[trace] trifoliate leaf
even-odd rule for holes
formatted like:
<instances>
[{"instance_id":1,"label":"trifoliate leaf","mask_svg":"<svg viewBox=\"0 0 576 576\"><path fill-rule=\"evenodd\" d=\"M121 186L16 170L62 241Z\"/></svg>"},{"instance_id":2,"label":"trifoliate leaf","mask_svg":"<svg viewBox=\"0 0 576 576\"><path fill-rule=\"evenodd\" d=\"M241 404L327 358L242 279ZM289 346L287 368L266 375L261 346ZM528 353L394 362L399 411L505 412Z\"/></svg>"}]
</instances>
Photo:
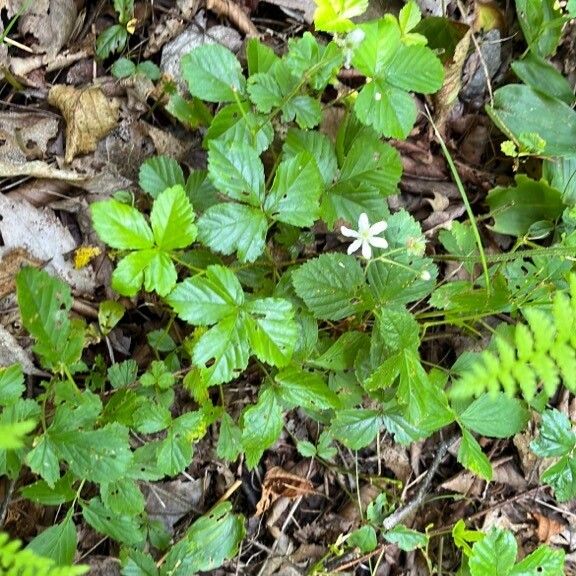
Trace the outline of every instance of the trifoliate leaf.
<instances>
[{"instance_id":1,"label":"trifoliate leaf","mask_svg":"<svg viewBox=\"0 0 576 576\"><path fill-rule=\"evenodd\" d=\"M192 324L199 325L208 325L213 324L226 317L236 314L238 307L244 303L244 295L241 285L232 271L222 266L208 266L205 276L199 276L187 279L178 285L167 299L168 304L173 308L180 318Z\"/></svg>"},{"instance_id":2,"label":"trifoliate leaf","mask_svg":"<svg viewBox=\"0 0 576 576\"><path fill-rule=\"evenodd\" d=\"M497 575L507 576L510 574L515 562L517 553L517 545L513 534L509 531L493 528L486 537L473 545L472 554L469 559L469 567L471 576L480 576Z\"/></svg>"},{"instance_id":3,"label":"trifoliate leaf","mask_svg":"<svg viewBox=\"0 0 576 576\"><path fill-rule=\"evenodd\" d=\"M184 79L187 81L189 90L192 95L209 102L232 102L243 95L245 88L245 81L239 61L231 51L219 44L203 44L182 58L181 65Z\"/></svg>"},{"instance_id":4,"label":"trifoliate leaf","mask_svg":"<svg viewBox=\"0 0 576 576\"><path fill-rule=\"evenodd\" d=\"M383 425L381 414L375 410L361 409L346 409L337 411L331 425L330 430L334 437L351 449L356 450L369 445L380 431Z\"/></svg>"},{"instance_id":5,"label":"trifoliate leaf","mask_svg":"<svg viewBox=\"0 0 576 576\"><path fill-rule=\"evenodd\" d=\"M106 200L91 204L91 210L93 226L101 240L113 248L125 250L144 250L152 247L154 243L153 233L143 215L135 208L122 203L116 200Z\"/></svg>"},{"instance_id":6,"label":"trifoliate leaf","mask_svg":"<svg viewBox=\"0 0 576 576\"><path fill-rule=\"evenodd\" d=\"M290 361L299 332L297 323L294 319L294 310L291 303L287 300L276 298L267 298L249 302L245 305L245 309L248 314L246 320L248 336L253 353L262 361L278 367L285 366Z\"/></svg>"},{"instance_id":7,"label":"trifoliate leaf","mask_svg":"<svg viewBox=\"0 0 576 576\"><path fill-rule=\"evenodd\" d=\"M264 204L264 208L267 214L276 220L297 226L311 226L318 217L319 209L319 199L323 188L321 175L314 159L309 153L300 153L295 156L281 162L277 169L273 184Z\"/></svg>"},{"instance_id":8,"label":"trifoliate leaf","mask_svg":"<svg viewBox=\"0 0 576 576\"><path fill-rule=\"evenodd\" d=\"M142 189L156 199L165 189L178 185L185 186L184 174L179 164L174 158L167 156L160 155L151 157L143 162L139 171L139 184Z\"/></svg>"},{"instance_id":9,"label":"trifoliate leaf","mask_svg":"<svg viewBox=\"0 0 576 576\"><path fill-rule=\"evenodd\" d=\"M480 435L490 437L505 438L513 436L523 430L530 417L530 413L523 402L515 398L510 397L502 392L497 395L485 394L473 401L459 417L460 422L465 426Z\"/></svg>"},{"instance_id":10,"label":"trifoliate leaf","mask_svg":"<svg viewBox=\"0 0 576 576\"><path fill-rule=\"evenodd\" d=\"M298 95L288 100L282 107L282 119L286 124L294 120L301 129L309 129L315 127L320 123L322 116L322 108L319 100L307 95Z\"/></svg>"},{"instance_id":11,"label":"trifoliate leaf","mask_svg":"<svg viewBox=\"0 0 576 576\"><path fill-rule=\"evenodd\" d=\"M268 222L266 216L260 209L236 203L220 203L209 208L202 216L198 222L199 240L205 245L215 251L227 255L237 252L239 260L243 262L253 262L264 252Z\"/></svg>"},{"instance_id":12,"label":"trifoliate leaf","mask_svg":"<svg viewBox=\"0 0 576 576\"><path fill-rule=\"evenodd\" d=\"M335 253L322 255L316 259L308 261L293 273L292 280L296 292L303 300L316 317L321 319L338 320L367 309L371 306L371 298L367 292L362 268L357 260L351 256Z\"/></svg>"},{"instance_id":13,"label":"trifoliate leaf","mask_svg":"<svg viewBox=\"0 0 576 576\"><path fill-rule=\"evenodd\" d=\"M161 192L154 202L150 217L151 224L156 244L161 250L167 251L186 248L193 243L196 238L197 230L194 224L194 212L182 185L176 185Z\"/></svg>"},{"instance_id":14,"label":"trifoliate leaf","mask_svg":"<svg viewBox=\"0 0 576 576\"><path fill-rule=\"evenodd\" d=\"M242 415L242 444L246 457L246 462L249 469L253 469L258 463L264 451L273 445L279 437L284 422L283 417L283 411L271 389L265 389L260 395L257 404L246 409Z\"/></svg>"},{"instance_id":15,"label":"trifoliate leaf","mask_svg":"<svg viewBox=\"0 0 576 576\"><path fill-rule=\"evenodd\" d=\"M208 172L215 187L229 197L256 207L260 206L264 196L264 167L257 152L245 143L228 145L220 141L211 141L209 145L208 164Z\"/></svg>"},{"instance_id":16,"label":"trifoliate leaf","mask_svg":"<svg viewBox=\"0 0 576 576\"><path fill-rule=\"evenodd\" d=\"M465 467L478 475L485 480L490 481L492 477L492 467L489 460L482 450L479 444L468 430L462 428L462 437L457 456L457 460Z\"/></svg>"}]
</instances>

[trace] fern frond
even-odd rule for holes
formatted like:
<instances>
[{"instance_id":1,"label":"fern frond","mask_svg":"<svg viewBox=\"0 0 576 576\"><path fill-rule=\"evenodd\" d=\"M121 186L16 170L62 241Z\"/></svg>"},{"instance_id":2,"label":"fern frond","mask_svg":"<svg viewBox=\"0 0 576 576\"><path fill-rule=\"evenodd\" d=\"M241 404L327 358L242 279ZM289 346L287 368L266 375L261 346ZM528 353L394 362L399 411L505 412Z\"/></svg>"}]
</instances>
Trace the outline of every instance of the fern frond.
<instances>
[{"instance_id":1,"label":"fern frond","mask_svg":"<svg viewBox=\"0 0 576 576\"><path fill-rule=\"evenodd\" d=\"M59 566L51 559L40 556L29 550L21 550L21 542L17 540L10 540L8 535L4 533L0 533L0 573L4 576L77 576L87 573L90 567L86 566Z\"/></svg>"},{"instance_id":2,"label":"fern frond","mask_svg":"<svg viewBox=\"0 0 576 576\"><path fill-rule=\"evenodd\" d=\"M512 342L499 335L495 336L493 350L486 350L479 355L478 359L454 384L450 393L455 398L466 398L488 392L495 393L502 390L511 396L520 393L529 402L541 387L548 396L552 396L562 382L571 392L576 392L576 275L571 275L569 292L559 291L555 294L552 307L549 312L536 308L528 308L522 311L525 321L515 325Z\"/></svg>"}]
</instances>

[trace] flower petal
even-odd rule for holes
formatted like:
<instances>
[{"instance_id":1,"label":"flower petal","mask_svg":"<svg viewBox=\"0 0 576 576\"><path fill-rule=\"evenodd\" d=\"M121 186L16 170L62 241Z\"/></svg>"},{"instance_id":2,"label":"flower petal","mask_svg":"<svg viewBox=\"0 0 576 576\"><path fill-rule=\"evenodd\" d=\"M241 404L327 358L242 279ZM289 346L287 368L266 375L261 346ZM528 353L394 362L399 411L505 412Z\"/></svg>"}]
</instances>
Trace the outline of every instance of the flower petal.
<instances>
[{"instance_id":1,"label":"flower petal","mask_svg":"<svg viewBox=\"0 0 576 576\"><path fill-rule=\"evenodd\" d=\"M363 241L359 239L355 239L349 246L346 252L350 255L355 252L359 249L363 242Z\"/></svg>"},{"instance_id":2,"label":"flower petal","mask_svg":"<svg viewBox=\"0 0 576 576\"><path fill-rule=\"evenodd\" d=\"M369 230L370 229L370 225L368 217L366 213L361 213L358 220L358 229L359 233L365 232Z\"/></svg>"},{"instance_id":3,"label":"flower petal","mask_svg":"<svg viewBox=\"0 0 576 576\"><path fill-rule=\"evenodd\" d=\"M388 248L388 243L386 239L385 238L377 237L373 237L369 239L369 243L373 246L379 248L385 249Z\"/></svg>"},{"instance_id":4,"label":"flower petal","mask_svg":"<svg viewBox=\"0 0 576 576\"><path fill-rule=\"evenodd\" d=\"M372 256L372 250L368 241L363 241L362 244L362 256L366 259L370 259Z\"/></svg>"},{"instance_id":5,"label":"flower petal","mask_svg":"<svg viewBox=\"0 0 576 576\"><path fill-rule=\"evenodd\" d=\"M341 226L340 231L343 236L347 237L358 238L360 234L356 231L351 229L344 226Z\"/></svg>"},{"instance_id":6,"label":"flower petal","mask_svg":"<svg viewBox=\"0 0 576 576\"><path fill-rule=\"evenodd\" d=\"M373 224L370 228L370 234L374 236L378 235L385 231L388 227L388 225L386 221L380 221Z\"/></svg>"}]
</instances>

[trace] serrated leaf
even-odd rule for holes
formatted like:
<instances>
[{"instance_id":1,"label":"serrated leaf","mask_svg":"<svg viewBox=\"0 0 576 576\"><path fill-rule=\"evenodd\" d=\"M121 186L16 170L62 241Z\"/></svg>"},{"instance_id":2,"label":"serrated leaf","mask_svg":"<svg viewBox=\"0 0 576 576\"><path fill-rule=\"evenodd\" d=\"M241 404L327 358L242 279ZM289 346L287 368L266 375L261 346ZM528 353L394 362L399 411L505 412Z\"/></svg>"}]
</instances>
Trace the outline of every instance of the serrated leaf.
<instances>
[{"instance_id":1,"label":"serrated leaf","mask_svg":"<svg viewBox=\"0 0 576 576\"><path fill-rule=\"evenodd\" d=\"M197 229L194 223L194 212L182 185L176 185L161 192L154 202L150 217L151 226L156 244L160 249L167 251L186 248L196 240Z\"/></svg>"},{"instance_id":2,"label":"serrated leaf","mask_svg":"<svg viewBox=\"0 0 576 576\"><path fill-rule=\"evenodd\" d=\"M286 102L282 107L282 120L286 123L295 120L298 126L302 129L307 129L315 127L320 123L322 116L322 107L318 100L307 95L297 95Z\"/></svg>"},{"instance_id":3,"label":"serrated leaf","mask_svg":"<svg viewBox=\"0 0 576 576\"><path fill-rule=\"evenodd\" d=\"M249 315L247 319L247 332L253 353L262 361L278 367L285 366L291 359L299 332L297 323L294 319L294 310L291 303L287 300L276 298L267 298L249 302L244 306Z\"/></svg>"},{"instance_id":4,"label":"serrated leaf","mask_svg":"<svg viewBox=\"0 0 576 576\"><path fill-rule=\"evenodd\" d=\"M317 8L314 17L314 22L316 30L328 32L346 32L354 28L354 23L349 19L362 14L366 11L368 4L368 0L316 0Z\"/></svg>"},{"instance_id":5,"label":"serrated leaf","mask_svg":"<svg viewBox=\"0 0 576 576\"><path fill-rule=\"evenodd\" d=\"M248 146L236 144L229 145L220 141L209 141L208 171L214 186L231 198L251 205L256 207L260 206L264 196L264 167L257 152Z\"/></svg>"},{"instance_id":6,"label":"serrated leaf","mask_svg":"<svg viewBox=\"0 0 576 576\"><path fill-rule=\"evenodd\" d=\"M136 64L129 59L123 57L116 60L113 64L111 68L111 72L113 76L120 79L129 77L135 73L136 69Z\"/></svg>"},{"instance_id":7,"label":"serrated leaf","mask_svg":"<svg viewBox=\"0 0 576 576\"><path fill-rule=\"evenodd\" d=\"M16 277L17 295L23 325L36 340L34 351L40 356L43 366L55 372L61 371L65 365L71 373L77 371L77 365L80 360L84 344L84 324L80 321L70 321L68 314L72 306L72 297L70 289L67 284L51 276L44 271L33 268L22 268Z\"/></svg>"},{"instance_id":8,"label":"serrated leaf","mask_svg":"<svg viewBox=\"0 0 576 576\"><path fill-rule=\"evenodd\" d=\"M193 360L196 365L202 366L201 372L203 380L206 386L211 386L229 381L239 376L247 368L250 352L245 319L240 314L226 317L204 334L200 338L193 351Z\"/></svg>"},{"instance_id":9,"label":"serrated leaf","mask_svg":"<svg viewBox=\"0 0 576 576\"><path fill-rule=\"evenodd\" d=\"M100 60L104 60L114 53L119 52L124 48L128 40L128 34L125 27L118 24L115 24L105 29L98 37L96 43L96 55Z\"/></svg>"},{"instance_id":10,"label":"serrated leaf","mask_svg":"<svg viewBox=\"0 0 576 576\"><path fill-rule=\"evenodd\" d=\"M492 467L490 461L482 451L480 446L471 433L462 428L462 437L457 456L457 460L466 468L470 470L486 480L490 481L492 477Z\"/></svg>"},{"instance_id":11,"label":"serrated leaf","mask_svg":"<svg viewBox=\"0 0 576 576\"><path fill-rule=\"evenodd\" d=\"M64 503L72 501L76 495L76 490L72 489L73 477L69 472L57 481L51 488L45 480L39 480L22 488L20 491L23 497L34 502L48 506L57 506Z\"/></svg>"},{"instance_id":12,"label":"serrated leaf","mask_svg":"<svg viewBox=\"0 0 576 576\"><path fill-rule=\"evenodd\" d=\"M181 166L175 159L168 156L161 155L151 157L143 162L139 171L139 184L142 189L156 199L165 189L178 185L185 186L184 175Z\"/></svg>"},{"instance_id":13,"label":"serrated leaf","mask_svg":"<svg viewBox=\"0 0 576 576\"><path fill-rule=\"evenodd\" d=\"M573 499L576 495L576 457L563 456L558 462L547 469L540 477L540 482L550 484L553 488L556 499L560 502L564 502Z\"/></svg>"},{"instance_id":14,"label":"serrated leaf","mask_svg":"<svg viewBox=\"0 0 576 576\"><path fill-rule=\"evenodd\" d=\"M215 251L227 255L237 252L239 260L243 262L253 262L264 252L268 222L266 216L260 209L236 203L221 203L209 208L202 216L198 222L199 240L205 245Z\"/></svg>"},{"instance_id":15,"label":"serrated leaf","mask_svg":"<svg viewBox=\"0 0 576 576\"><path fill-rule=\"evenodd\" d=\"M517 553L517 546L515 538L511 532L493 528L486 537L480 541L475 543L472 549L472 554L469 559L469 567L471 576L482 576L495 575L508 576L510 573L515 562Z\"/></svg>"},{"instance_id":16,"label":"serrated leaf","mask_svg":"<svg viewBox=\"0 0 576 576\"><path fill-rule=\"evenodd\" d=\"M35 445L31 451L26 456L26 462L32 471L41 476L46 482L49 487L53 488L60 477L60 468L58 455L56 453L56 446L46 434L44 434L36 439Z\"/></svg>"},{"instance_id":17,"label":"serrated leaf","mask_svg":"<svg viewBox=\"0 0 576 576\"><path fill-rule=\"evenodd\" d=\"M561 549L553 549L548 546L544 545L539 547L517 564L514 567L510 573L510 576L564 576L565 551Z\"/></svg>"},{"instance_id":18,"label":"serrated leaf","mask_svg":"<svg viewBox=\"0 0 576 576\"><path fill-rule=\"evenodd\" d=\"M232 102L242 95L245 89L245 81L239 61L232 52L220 44L205 44L196 48L190 53L182 58L181 65L184 79L187 81L189 90L192 95L209 102Z\"/></svg>"},{"instance_id":19,"label":"serrated leaf","mask_svg":"<svg viewBox=\"0 0 576 576\"><path fill-rule=\"evenodd\" d=\"M346 541L348 545L355 548L359 548L361 552L366 553L373 551L377 545L377 536L374 527L369 525L365 525L360 528L353 531L349 536Z\"/></svg>"},{"instance_id":20,"label":"serrated leaf","mask_svg":"<svg viewBox=\"0 0 576 576\"><path fill-rule=\"evenodd\" d=\"M403 34L410 32L420 21L422 17L420 9L418 5L414 0L410 0L400 11L398 19L400 28Z\"/></svg>"},{"instance_id":21,"label":"serrated leaf","mask_svg":"<svg viewBox=\"0 0 576 576\"><path fill-rule=\"evenodd\" d=\"M21 365L15 364L8 367L0 367L0 405L4 406L8 406L15 403L22 395L25 390L24 381L24 377Z\"/></svg>"},{"instance_id":22,"label":"serrated leaf","mask_svg":"<svg viewBox=\"0 0 576 576\"><path fill-rule=\"evenodd\" d=\"M77 536L76 529L70 512L63 522L49 527L33 539L29 544L26 549L31 550L40 555L51 559L58 564L63 565L70 565L73 563L77 545Z\"/></svg>"},{"instance_id":23,"label":"serrated leaf","mask_svg":"<svg viewBox=\"0 0 576 576\"><path fill-rule=\"evenodd\" d=\"M228 413L224 413L221 418L217 448L217 454L219 457L231 462L235 460L242 451L242 432L229 415Z\"/></svg>"},{"instance_id":24,"label":"serrated leaf","mask_svg":"<svg viewBox=\"0 0 576 576\"><path fill-rule=\"evenodd\" d=\"M206 133L205 142L217 139L230 144L236 144L240 142L245 142L259 154L269 147L274 137L274 131L269 119L265 116L252 112L250 104L246 102L224 106L215 116Z\"/></svg>"},{"instance_id":25,"label":"serrated leaf","mask_svg":"<svg viewBox=\"0 0 576 576\"><path fill-rule=\"evenodd\" d=\"M296 292L318 319L339 320L369 308L371 304L371 300L365 289L365 281L362 268L356 259L351 256L336 253L322 255L316 259L308 261L293 273L292 280Z\"/></svg>"},{"instance_id":26,"label":"serrated leaf","mask_svg":"<svg viewBox=\"0 0 576 576\"><path fill-rule=\"evenodd\" d=\"M325 380L320 373L307 371L294 366L290 366L277 373L274 378L276 385L274 389L280 399L291 408L299 406L313 411L324 410L338 407L340 403L337 396L328 386Z\"/></svg>"},{"instance_id":27,"label":"serrated leaf","mask_svg":"<svg viewBox=\"0 0 576 576\"><path fill-rule=\"evenodd\" d=\"M122 566L121 576L159 576L159 571L154 560L150 554L142 552L136 549L130 549L123 547L120 552L120 558Z\"/></svg>"},{"instance_id":28,"label":"serrated leaf","mask_svg":"<svg viewBox=\"0 0 576 576\"><path fill-rule=\"evenodd\" d=\"M210 512L196 520L188 530L184 538L173 546L166 557L163 573L165 575L184 576L201 572L212 572L226 560L234 557L245 534L244 521L242 516L231 513L231 503L223 502L214 507Z\"/></svg>"},{"instance_id":29,"label":"serrated leaf","mask_svg":"<svg viewBox=\"0 0 576 576\"><path fill-rule=\"evenodd\" d=\"M175 268L169 256L157 250L153 249L132 252L119 261L117 266L112 275L112 288L121 295L132 297L139 291L143 283L148 291L156 290L159 294L163 296L169 293L176 283L177 275Z\"/></svg>"},{"instance_id":30,"label":"serrated leaf","mask_svg":"<svg viewBox=\"0 0 576 576\"><path fill-rule=\"evenodd\" d=\"M99 498L94 498L82 505L82 511L85 521L98 532L110 537L119 542L129 545L136 545L144 541L145 535L142 529L138 518L126 515L115 514L105 507Z\"/></svg>"},{"instance_id":31,"label":"serrated leaf","mask_svg":"<svg viewBox=\"0 0 576 576\"><path fill-rule=\"evenodd\" d=\"M215 265L207 267L205 276L199 276L187 279L178 285L167 299L167 301L181 319L196 325L211 325L231 315L235 314L244 301L244 295L241 285L232 271L225 267Z\"/></svg>"},{"instance_id":32,"label":"serrated leaf","mask_svg":"<svg viewBox=\"0 0 576 576\"><path fill-rule=\"evenodd\" d=\"M133 480L126 478L121 478L113 482L102 484L100 492L103 504L115 514L126 514L131 516L140 514L144 511L145 505L144 497L137 484Z\"/></svg>"},{"instance_id":33,"label":"serrated leaf","mask_svg":"<svg viewBox=\"0 0 576 576\"><path fill-rule=\"evenodd\" d=\"M286 137L283 148L283 154L284 158L290 158L295 156L302 152L309 152L315 159L325 185L327 186L331 184L335 177L338 169L337 160L334 146L328 137L320 132L312 131L307 131L290 128Z\"/></svg>"},{"instance_id":34,"label":"serrated leaf","mask_svg":"<svg viewBox=\"0 0 576 576\"><path fill-rule=\"evenodd\" d=\"M128 429L116 423L111 423L97 430L88 431L82 430L59 430L53 425L54 429L48 431L49 437L55 450L61 459L67 462L72 472L81 478L88 478L92 481L98 483L110 482L122 478L127 471L131 463L132 455L129 444Z\"/></svg>"},{"instance_id":35,"label":"serrated leaf","mask_svg":"<svg viewBox=\"0 0 576 576\"><path fill-rule=\"evenodd\" d=\"M14 450L24 447L26 440L26 435L33 431L36 428L37 424L34 420L25 420L8 425L0 424L0 450Z\"/></svg>"},{"instance_id":36,"label":"serrated leaf","mask_svg":"<svg viewBox=\"0 0 576 576\"><path fill-rule=\"evenodd\" d=\"M547 410L543 413L538 437L530 443L530 449L538 456L542 458L556 456L563 456L567 455L573 450L576 445L576 433L572 430L571 423L567 416L563 413L555 409Z\"/></svg>"},{"instance_id":37,"label":"serrated leaf","mask_svg":"<svg viewBox=\"0 0 576 576\"><path fill-rule=\"evenodd\" d=\"M170 431L164 440L160 442L157 453L157 465L164 475L171 476L176 476L186 469L190 464L193 454L193 447L191 441L183 435L177 434Z\"/></svg>"},{"instance_id":38,"label":"serrated leaf","mask_svg":"<svg viewBox=\"0 0 576 576\"><path fill-rule=\"evenodd\" d=\"M460 421L464 426L481 435L489 437L504 438L511 437L523 430L531 415L524 403L503 393L495 395L484 394L471 403L460 416Z\"/></svg>"},{"instance_id":39,"label":"serrated leaf","mask_svg":"<svg viewBox=\"0 0 576 576\"><path fill-rule=\"evenodd\" d=\"M425 548L429 539L426 534L408 528L401 523L385 533L384 537L387 541L397 545L402 551L411 551L420 548Z\"/></svg>"},{"instance_id":40,"label":"serrated leaf","mask_svg":"<svg viewBox=\"0 0 576 576\"><path fill-rule=\"evenodd\" d=\"M244 411L242 415L242 444L246 457L246 462L249 469L253 469L258 463L264 451L273 445L278 438L282 429L284 422L282 409L271 389L266 389L261 393L257 403Z\"/></svg>"},{"instance_id":41,"label":"serrated leaf","mask_svg":"<svg viewBox=\"0 0 576 576\"><path fill-rule=\"evenodd\" d=\"M337 411L331 425L330 430L334 437L351 449L356 450L367 446L373 442L383 425L382 418L378 411L365 409L346 409Z\"/></svg>"},{"instance_id":42,"label":"serrated leaf","mask_svg":"<svg viewBox=\"0 0 576 576\"><path fill-rule=\"evenodd\" d=\"M142 213L135 208L115 200L107 200L92 203L91 208L92 222L95 230L102 241L114 248L124 250L142 250L152 248L154 241L153 233Z\"/></svg>"},{"instance_id":43,"label":"serrated leaf","mask_svg":"<svg viewBox=\"0 0 576 576\"><path fill-rule=\"evenodd\" d=\"M283 93L280 85L272 73L258 73L251 76L248 82L247 89L251 100L254 104L259 112L267 114L274 108L280 107L283 101Z\"/></svg>"},{"instance_id":44,"label":"serrated leaf","mask_svg":"<svg viewBox=\"0 0 576 576\"><path fill-rule=\"evenodd\" d=\"M281 162L277 169L271 189L268 194L264 204L264 209L269 216L276 220L297 226L312 226L319 213L319 200L323 188L321 175L314 159L309 153L302 152Z\"/></svg>"},{"instance_id":45,"label":"serrated leaf","mask_svg":"<svg viewBox=\"0 0 576 576\"><path fill-rule=\"evenodd\" d=\"M249 76L251 77L258 73L266 73L270 68L279 58L271 48L263 43L257 38L249 38L246 43L246 55L248 66Z\"/></svg>"}]
</instances>

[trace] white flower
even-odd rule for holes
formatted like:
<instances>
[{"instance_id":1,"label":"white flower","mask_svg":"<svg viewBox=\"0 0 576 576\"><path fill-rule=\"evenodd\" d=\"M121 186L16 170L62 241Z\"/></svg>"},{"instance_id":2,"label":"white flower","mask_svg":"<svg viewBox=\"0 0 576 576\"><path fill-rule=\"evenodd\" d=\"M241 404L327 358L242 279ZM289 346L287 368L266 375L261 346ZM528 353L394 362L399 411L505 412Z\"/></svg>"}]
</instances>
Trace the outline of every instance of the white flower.
<instances>
[{"instance_id":1,"label":"white flower","mask_svg":"<svg viewBox=\"0 0 576 576\"><path fill-rule=\"evenodd\" d=\"M384 221L375 222L371 227L366 213L362 213L359 217L358 222L358 231L353 230L343 226L341 228L342 235L355 239L348 248L347 253L351 254L361 248L362 252L362 256L366 259L372 258L372 246L384 249L388 248L388 243L385 238L378 237L378 235L384 232L387 228L387 223Z\"/></svg>"}]
</instances>

